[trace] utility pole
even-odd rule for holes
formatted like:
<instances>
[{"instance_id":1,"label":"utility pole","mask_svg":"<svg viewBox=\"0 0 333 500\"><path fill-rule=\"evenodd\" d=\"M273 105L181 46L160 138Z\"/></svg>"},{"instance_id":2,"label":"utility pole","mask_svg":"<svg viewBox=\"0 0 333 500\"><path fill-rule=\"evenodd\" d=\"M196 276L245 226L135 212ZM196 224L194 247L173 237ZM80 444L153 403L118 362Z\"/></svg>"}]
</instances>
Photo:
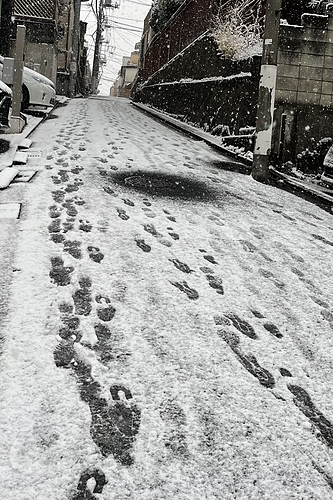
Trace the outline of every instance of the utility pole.
<instances>
[{"instance_id":1,"label":"utility pole","mask_svg":"<svg viewBox=\"0 0 333 500\"><path fill-rule=\"evenodd\" d=\"M69 93L69 94L72 99L75 95L76 78L77 74L78 52L79 42L80 20L80 14L81 0L74 0L74 18L72 40L72 47L70 67Z\"/></svg>"},{"instance_id":2,"label":"utility pole","mask_svg":"<svg viewBox=\"0 0 333 500\"><path fill-rule=\"evenodd\" d=\"M99 0L99 4L97 6L97 0L96 1L96 14L97 24L95 42L94 55L92 73L91 86L92 94L97 94L98 87L99 81L100 57L101 47L103 28L103 21L104 13L103 8L104 4L104 0Z\"/></svg>"},{"instance_id":3,"label":"utility pole","mask_svg":"<svg viewBox=\"0 0 333 500\"><path fill-rule=\"evenodd\" d=\"M278 42L280 20L281 0L267 0L266 5L266 14L260 80L259 89L256 129L256 139L254 151L252 175L254 179L260 182L267 183L269 178L269 162L271 150L274 109L277 66Z\"/></svg>"},{"instance_id":4,"label":"utility pole","mask_svg":"<svg viewBox=\"0 0 333 500\"><path fill-rule=\"evenodd\" d=\"M13 98L12 105L11 128L11 133L21 133L22 130L26 122L21 115L21 108L22 86L24 62L24 57L26 29L25 25L17 25L16 37L15 54L13 73Z\"/></svg>"}]
</instances>

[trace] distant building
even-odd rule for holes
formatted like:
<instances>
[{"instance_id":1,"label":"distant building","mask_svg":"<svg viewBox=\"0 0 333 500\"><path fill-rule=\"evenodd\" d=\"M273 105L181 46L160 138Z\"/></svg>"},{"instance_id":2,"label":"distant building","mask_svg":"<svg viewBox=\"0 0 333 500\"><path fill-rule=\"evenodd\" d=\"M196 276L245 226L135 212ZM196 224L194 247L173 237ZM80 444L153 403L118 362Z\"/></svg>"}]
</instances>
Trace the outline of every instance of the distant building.
<instances>
[{"instance_id":1,"label":"distant building","mask_svg":"<svg viewBox=\"0 0 333 500\"><path fill-rule=\"evenodd\" d=\"M58 23L57 60L57 93L61 95L69 95L69 84L71 60L72 48L72 41L74 18L74 4L73 0L61 0L59 4ZM75 94L86 94L89 84L87 80L90 73L87 60L87 47L85 46L84 39L87 27L87 23L80 21L79 44L79 49L77 69L77 77Z\"/></svg>"},{"instance_id":2,"label":"distant building","mask_svg":"<svg viewBox=\"0 0 333 500\"><path fill-rule=\"evenodd\" d=\"M69 95L69 83L74 15L74 0L0 0L1 15L0 34L0 51L3 56L15 57L16 29L17 25L25 25L26 29L25 56L25 65L30 68L36 70L50 79L56 84L58 94ZM87 49L84 44L84 39L87 23L80 22L79 47L79 54L77 70L77 84L76 93L85 93L87 85Z\"/></svg>"},{"instance_id":3,"label":"distant building","mask_svg":"<svg viewBox=\"0 0 333 500\"><path fill-rule=\"evenodd\" d=\"M57 64L57 36L58 4L57 0L36 0L32 2L28 0L12 0L12 26L10 44L10 56L15 56L16 29L17 25L26 25L26 31L25 60L25 65L40 72L54 82L56 82Z\"/></svg>"},{"instance_id":4,"label":"distant building","mask_svg":"<svg viewBox=\"0 0 333 500\"><path fill-rule=\"evenodd\" d=\"M116 80L113 86L110 91L110 95L129 98L130 96L133 83L137 75L138 67L139 51L133 51L129 57L124 56L123 58L122 65L120 69Z\"/></svg>"}]
</instances>

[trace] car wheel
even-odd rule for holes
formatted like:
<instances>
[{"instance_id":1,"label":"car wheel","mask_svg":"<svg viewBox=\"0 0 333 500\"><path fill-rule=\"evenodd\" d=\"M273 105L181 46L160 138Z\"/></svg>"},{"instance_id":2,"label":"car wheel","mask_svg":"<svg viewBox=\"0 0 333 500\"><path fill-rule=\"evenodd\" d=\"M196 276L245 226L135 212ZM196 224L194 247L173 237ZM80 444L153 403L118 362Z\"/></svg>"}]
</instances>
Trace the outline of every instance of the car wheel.
<instances>
[{"instance_id":1,"label":"car wheel","mask_svg":"<svg viewBox=\"0 0 333 500\"><path fill-rule=\"evenodd\" d=\"M29 92L26 86L24 85L22 85L22 94L21 107L21 111L25 110L29 105L30 103L30 97Z\"/></svg>"}]
</instances>

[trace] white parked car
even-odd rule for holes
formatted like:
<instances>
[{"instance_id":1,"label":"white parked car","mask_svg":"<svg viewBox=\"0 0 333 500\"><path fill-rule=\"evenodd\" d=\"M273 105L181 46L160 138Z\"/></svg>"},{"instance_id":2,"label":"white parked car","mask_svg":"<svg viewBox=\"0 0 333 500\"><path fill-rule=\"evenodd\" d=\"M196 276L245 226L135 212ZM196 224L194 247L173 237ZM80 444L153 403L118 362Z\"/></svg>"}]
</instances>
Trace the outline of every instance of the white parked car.
<instances>
[{"instance_id":1,"label":"white parked car","mask_svg":"<svg viewBox=\"0 0 333 500\"><path fill-rule=\"evenodd\" d=\"M55 87L52 81L39 73L24 66L23 72L22 95L22 110L32 107L38 106L39 107L52 107L55 103L55 98L56 94ZM3 66L4 57L0 56L0 80L2 80Z\"/></svg>"},{"instance_id":2,"label":"white parked car","mask_svg":"<svg viewBox=\"0 0 333 500\"><path fill-rule=\"evenodd\" d=\"M10 88L1 81L0 82L0 133L5 131L10 125L10 119L12 100L12 92Z\"/></svg>"}]
</instances>

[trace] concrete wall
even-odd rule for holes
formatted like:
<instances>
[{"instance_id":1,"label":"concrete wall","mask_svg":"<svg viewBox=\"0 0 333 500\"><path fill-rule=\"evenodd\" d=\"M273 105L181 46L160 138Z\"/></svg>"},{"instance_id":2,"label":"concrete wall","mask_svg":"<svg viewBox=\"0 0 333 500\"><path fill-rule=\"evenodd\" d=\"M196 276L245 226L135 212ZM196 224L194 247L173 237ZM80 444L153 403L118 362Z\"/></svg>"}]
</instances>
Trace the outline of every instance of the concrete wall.
<instances>
[{"instance_id":1,"label":"concrete wall","mask_svg":"<svg viewBox=\"0 0 333 500\"><path fill-rule=\"evenodd\" d=\"M211 36L207 34L200 37L147 80L137 87L133 99L174 115L180 119L209 131L213 131L215 127L222 125L228 126L231 133L237 134L240 127L254 126L255 124L260 64L260 58L256 57L251 60L235 62L224 60L219 56L215 42Z\"/></svg>"},{"instance_id":2,"label":"concrete wall","mask_svg":"<svg viewBox=\"0 0 333 500\"><path fill-rule=\"evenodd\" d=\"M147 43L143 40L142 47L145 52L144 56L141 56L141 76L144 81L161 68L165 64L169 61L209 28L212 18L217 12L218 8L218 4L217 0L186 0L179 10L175 13L162 31L154 36L147 48Z\"/></svg>"},{"instance_id":3,"label":"concrete wall","mask_svg":"<svg viewBox=\"0 0 333 500\"><path fill-rule=\"evenodd\" d=\"M45 43L41 44L27 41L25 50L26 52L25 65L30 68L34 70L34 64L38 64L40 68L38 71L45 76L50 79L55 83L57 75L57 55L54 46Z\"/></svg>"}]
</instances>

